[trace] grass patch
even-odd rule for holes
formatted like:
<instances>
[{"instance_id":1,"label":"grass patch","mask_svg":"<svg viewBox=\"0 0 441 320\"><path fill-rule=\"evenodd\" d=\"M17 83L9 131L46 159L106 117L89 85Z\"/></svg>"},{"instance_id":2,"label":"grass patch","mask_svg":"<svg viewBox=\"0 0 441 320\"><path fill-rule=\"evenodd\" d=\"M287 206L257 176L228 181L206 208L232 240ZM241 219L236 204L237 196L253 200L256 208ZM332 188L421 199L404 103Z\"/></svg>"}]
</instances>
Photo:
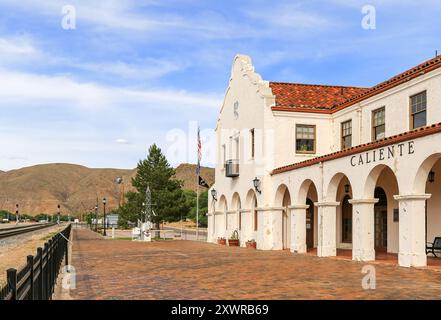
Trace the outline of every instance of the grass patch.
<instances>
[{"instance_id":1,"label":"grass patch","mask_svg":"<svg viewBox=\"0 0 441 320\"><path fill-rule=\"evenodd\" d=\"M55 236L55 235L59 233L60 232L52 232L48 234L39 240L44 241L45 241L50 239Z\"/></svg>"},{"instance_id":2,"label":"grass patch","mask_svg":"<svg viewBox=\"0 0 441 320\"><path fill-rule=\"evenodd\" d=\"M175 239L173 238L165 238L159 237L155 237L153 238L152 239L152 240L157 241L170 241Z\"/></svg>"},{"instance_id":3,"label":"grass patch","mask_svg":"<svg viewBox=\"0 0 441 320\"><path fill-rule=\"evenodd\" d=\"M116 238L112 238L112 240L132 240L132 238L130 237L114 237Z\"/></svg>"}]
</instances>

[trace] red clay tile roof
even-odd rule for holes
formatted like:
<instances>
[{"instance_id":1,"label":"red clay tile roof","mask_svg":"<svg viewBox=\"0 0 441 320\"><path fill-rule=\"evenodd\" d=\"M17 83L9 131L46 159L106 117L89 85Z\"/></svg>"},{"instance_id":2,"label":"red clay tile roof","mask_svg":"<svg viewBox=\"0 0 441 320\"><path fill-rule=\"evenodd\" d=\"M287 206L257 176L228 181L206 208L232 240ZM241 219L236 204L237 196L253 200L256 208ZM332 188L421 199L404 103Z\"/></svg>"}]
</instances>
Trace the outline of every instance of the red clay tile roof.
<instances>
[{"instance_id":1,"label":"red clay tile roof","mask_svg":"<svg viewBox=\"0 0 441 320\"><path fill-rule=\"evenodd\" d=\"M402 142L422 137L441 132L441 122L430 126L420 128L373 142L364 144L333 153L321 156L311 159L293 164L277 168L272 171L271 175L279 174L285 172L297 169L332 160L360 153Z\"/></svg>"},{"instance_id":2,"label":"red clay tile roof","mask_svg":"<svg viewBox=\"0 0 441 320\"><path fill-rule=\"evenodd\" d=\"M276 104L271 110L276 111L314 112L327 113L333 113L385 91L441 67L441 55L425 62L371 88L338 87L336 86L310 85L270 82L270 85L276 98Z\"/></svg>"},{"instance_id":3,"label":"red clay tile roof","mask_svg":"<svg viewBox=\"0 0 441 320\"><path fill-rule=\"evenodd\" d=\"M346 87L340 86L316 85L290 83L270 82L270 87L273 93L276 97L276 106L279 107L295 108L316 109L331 109L341 103L345 102L350 98L369 90L369 88Z\"/></svg>"}]
</instances>

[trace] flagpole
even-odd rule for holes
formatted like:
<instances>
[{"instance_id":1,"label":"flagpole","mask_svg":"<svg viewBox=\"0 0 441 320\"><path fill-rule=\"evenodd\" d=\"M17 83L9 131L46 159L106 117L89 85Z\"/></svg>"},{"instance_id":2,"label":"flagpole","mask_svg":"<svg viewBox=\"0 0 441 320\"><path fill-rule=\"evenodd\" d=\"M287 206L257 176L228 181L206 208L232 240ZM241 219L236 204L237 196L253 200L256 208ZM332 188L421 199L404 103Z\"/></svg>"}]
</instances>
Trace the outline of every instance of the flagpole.
<instances>
[{"instance_id":1,"label":"flagpole","mask_svg":"<svg viewBox=\"0 0 441 320\"><path fill-rule=\"evenodd\" d=\"M196 176L197 188L196 193L197 191L197 197L196 202L197 200L196 209L196 241L198 241L199 235L199 197L200 171L201 151L202 145L201 147L200 132L200 128L198 125L197 138L197 167L196 171L197 175Z\"/></svg>"},{"instance_id":2,"label":"flagpole","mask_svg":"<svg viewBox=\"0 0 441 320\"><path fill-rule=\"evenodd\" d=\"M196 220L196 241L198 241L199 231L199 173L197 176L197 203Z\"/></svg>"}]
</instances>

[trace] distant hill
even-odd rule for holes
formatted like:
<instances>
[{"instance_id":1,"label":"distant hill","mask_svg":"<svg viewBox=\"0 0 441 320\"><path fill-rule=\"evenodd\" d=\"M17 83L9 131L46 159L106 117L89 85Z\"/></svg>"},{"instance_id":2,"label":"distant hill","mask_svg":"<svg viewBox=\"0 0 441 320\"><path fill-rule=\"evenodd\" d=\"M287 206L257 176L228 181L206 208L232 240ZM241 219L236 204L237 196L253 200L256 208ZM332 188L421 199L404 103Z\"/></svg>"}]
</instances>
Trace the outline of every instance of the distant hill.
<instances>
[{"instance_id":1,"label":"distant hill","mask_svg":"<svg viewBox=\"0 0 441 320\"><path fill-rule=\"evenodd\" d=\"M180 164L176 169L176 179L184 181L183 189L193 190L196 191L197 185L196 165L192 164ZM201 177L211 186L214 182L215 173L213 168L201 167ZM207 189L205 188L200 188L200 191Z\"/></svg>"},{"instance_id":2,"label":"distant hill","mask_svg":"<svg viewBox=\"0 0 441 320\"><path fill-rule=\"evenodd\" d=\"M135 174L137 170L111 169L93 169L78 165L57 163L34 166L0 173L0 208L15 213L15 204L18 203L20 212L35 215L41 213L57 213L57 204L61 205L62 214L84 212L94 207L98 198L100 209L102 211L102 198L106 197L108 210L118 207L118 202L122 193L132 189L131 184L131 179ZM195 165L184 164L177 167L176 178L184 181L184 188L195 190L196 186ZM214 169L202 168L202 176L210 185L214 180ZM114 180L118 177L123 177L124 185L117 185Z\"/></svg>"}]
</instances>

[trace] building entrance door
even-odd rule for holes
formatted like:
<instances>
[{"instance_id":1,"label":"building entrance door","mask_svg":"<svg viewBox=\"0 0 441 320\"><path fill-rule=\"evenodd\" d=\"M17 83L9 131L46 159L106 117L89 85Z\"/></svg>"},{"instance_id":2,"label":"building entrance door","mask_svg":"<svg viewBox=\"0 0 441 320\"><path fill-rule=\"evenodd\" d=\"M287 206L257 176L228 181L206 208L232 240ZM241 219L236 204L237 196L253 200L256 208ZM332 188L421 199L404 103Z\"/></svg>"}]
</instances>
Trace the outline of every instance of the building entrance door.
<instances>
[{"instance_id":1,"label":"building entrance door","mask_svg":"<svg viewBox=\"0 0 441 320\"><path fill-rule=\"evenodd\" d=\"M349 203L350 198L349 196L345 196L342 205L342 242L347 243L352 243L352 204Z\"/></svg>"},{"instance_id":2,"label":"building entrance door","mask_svg":"<svg viewBox=\"0 0 441 320\"><path fill-rule=\"evenodd\" d=\"M306 211L306 241L307 249L313 248L314 246L314 203L309 199L307 199L307 205L309 205L309 207Z\"/></svg>"},{"instance_id":3,"label":"building entrance door","mask_svg":"<svg viewBox=\"0 0 441 320\"><path fill-rule=\"evenodd\" d=\"M375 188L375 198L378 198L379 200L377 204L376 203L374 209L375 221L375 251L387 251L387 198L385 193L382 188Z\"/></svg>"}]
</instances>

